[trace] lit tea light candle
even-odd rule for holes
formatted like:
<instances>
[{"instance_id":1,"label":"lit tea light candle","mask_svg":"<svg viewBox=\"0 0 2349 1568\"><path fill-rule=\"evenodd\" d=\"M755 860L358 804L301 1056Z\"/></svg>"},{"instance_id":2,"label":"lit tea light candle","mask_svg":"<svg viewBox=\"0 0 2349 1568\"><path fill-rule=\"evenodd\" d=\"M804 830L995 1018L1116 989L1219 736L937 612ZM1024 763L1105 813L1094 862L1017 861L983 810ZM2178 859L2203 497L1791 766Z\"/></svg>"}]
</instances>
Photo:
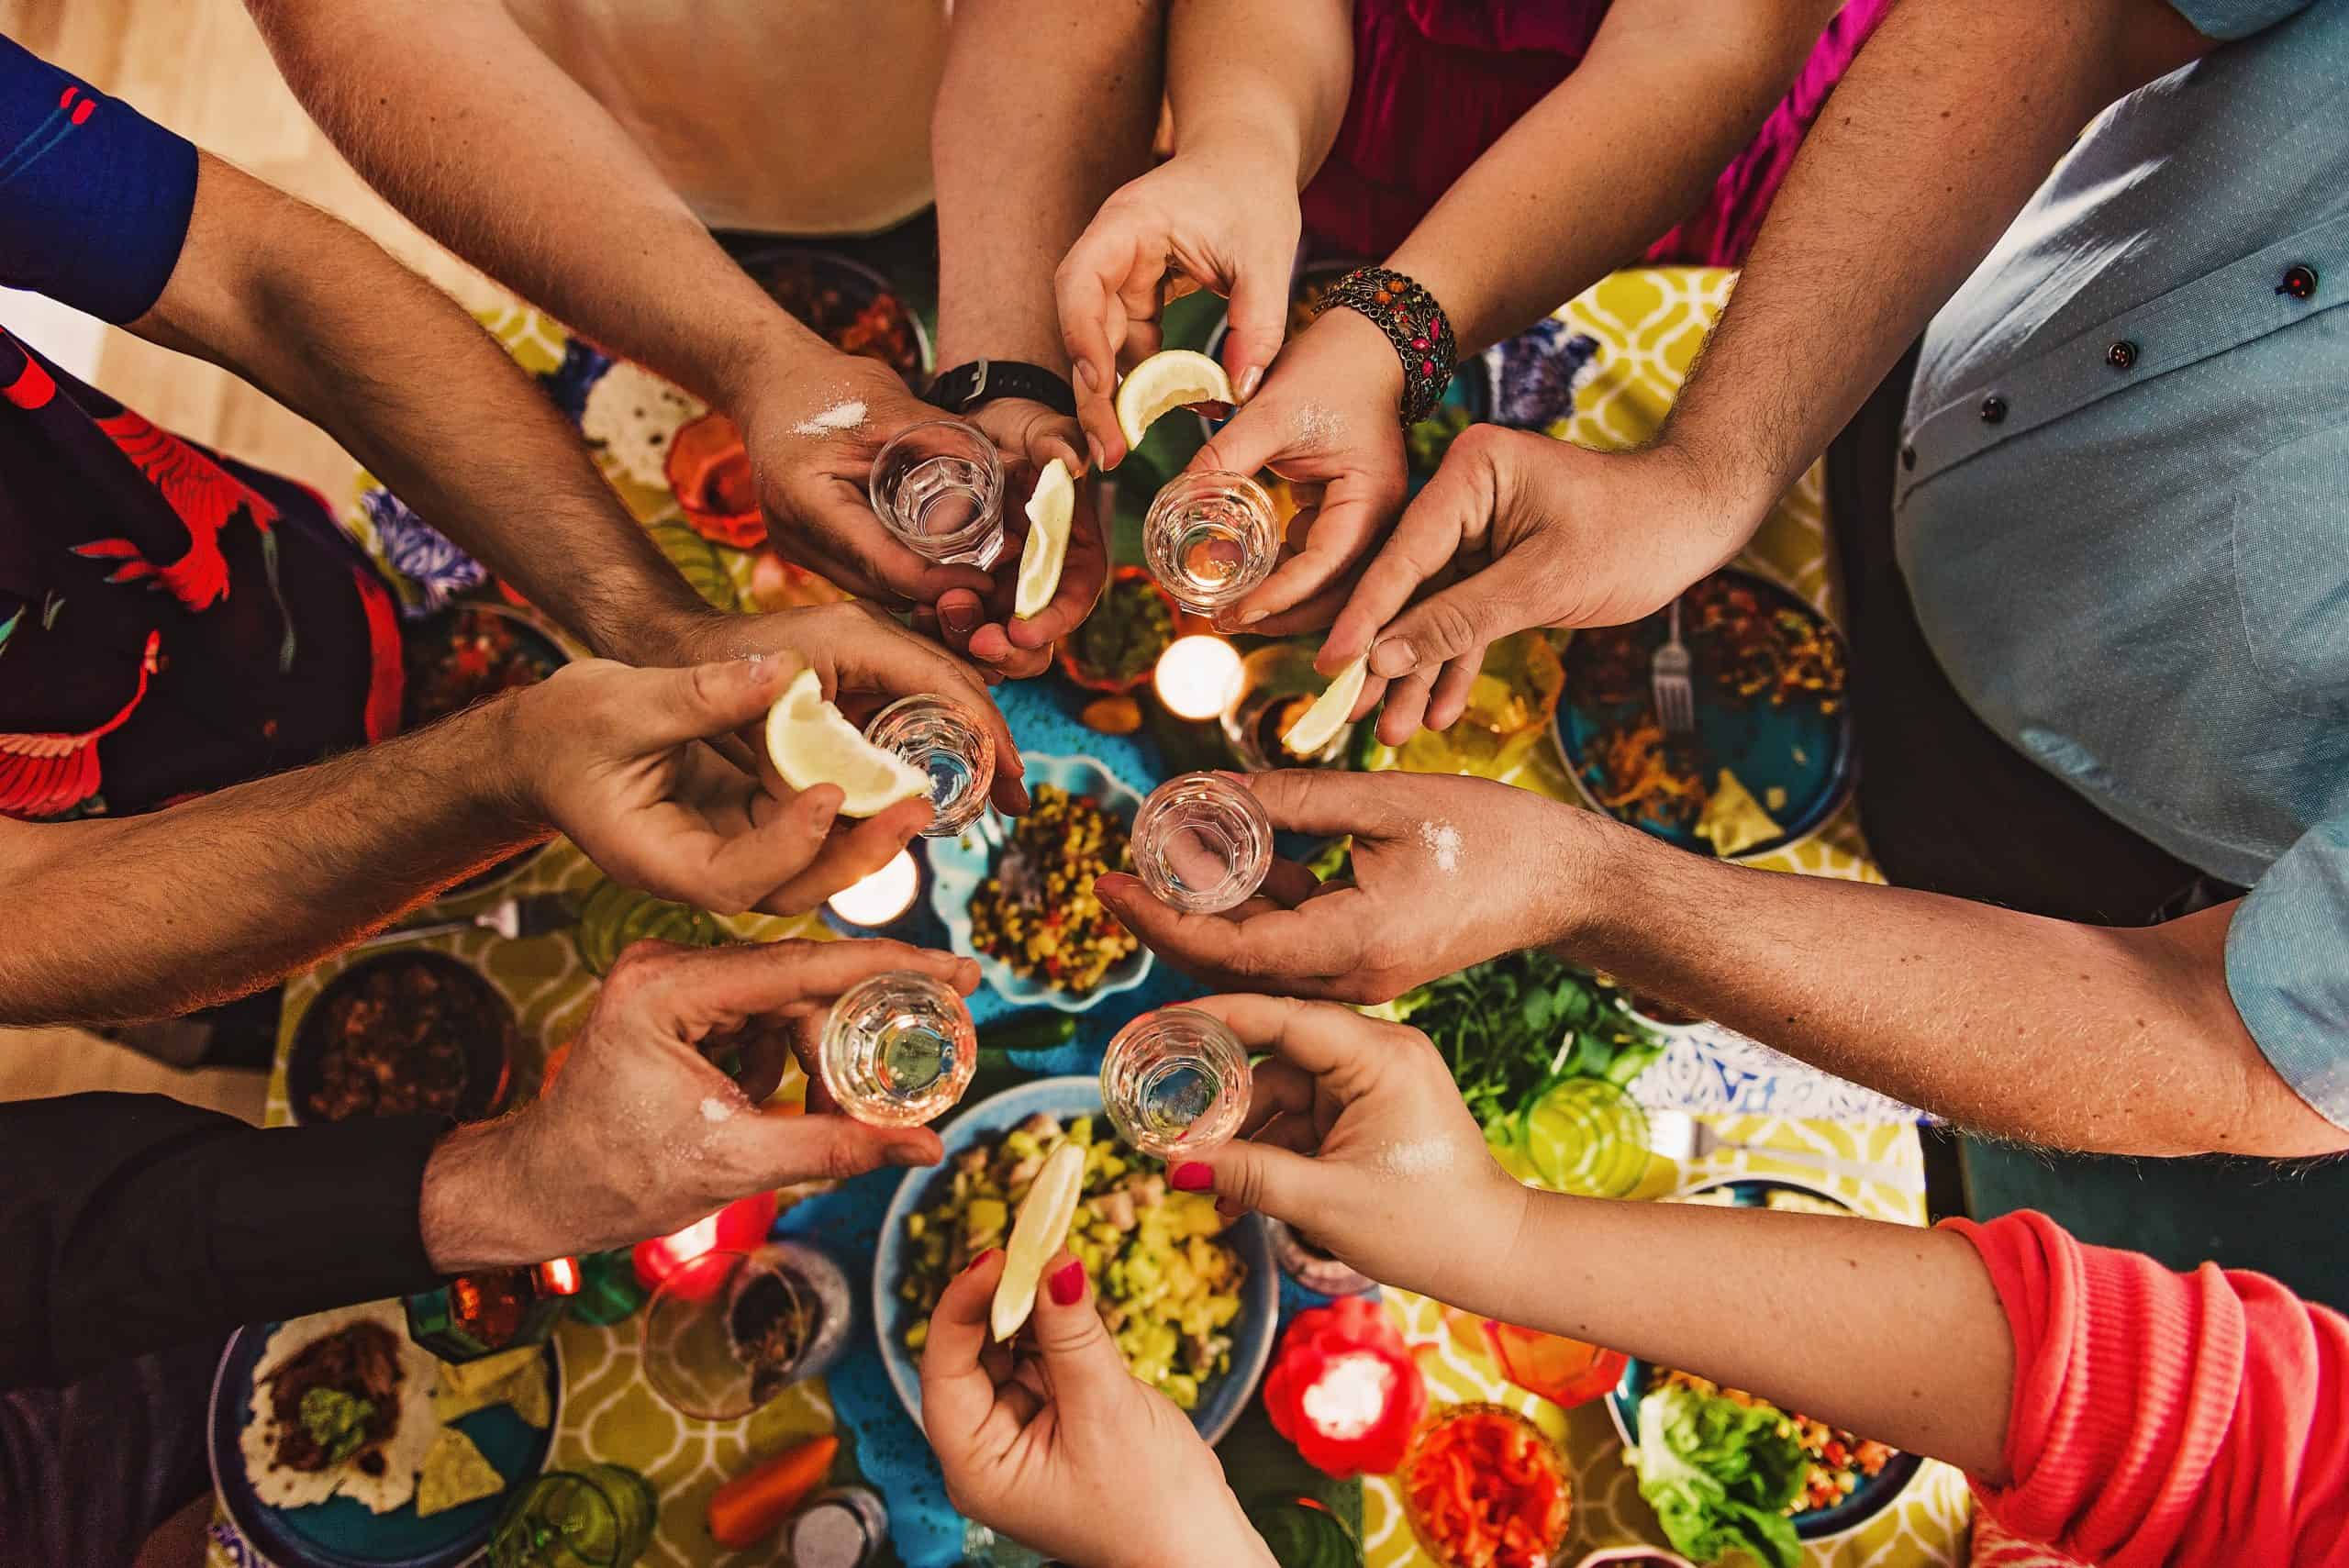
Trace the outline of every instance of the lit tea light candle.
<instances>
[{"instance_id":1,"label":"lit tea light candle","mask_svg":"<svg viewBox=\"0 0 2349 1568\"><path fill-rule=\"evenodd\" d=\"M842 921L858 927L874 928L884 926L901 917L913 905L919 887L919 872L910 852L902 850L884 866L832 895L827 902L831 912Z\"/></svg>"},{"instance_id":2,"label":"lit tea light candle","mask_svg":"<svg viewBox=\"0 0 2349 1568\"><path fill-rule=\"evenodd\" d=\"M677 1232L637 1243L632 1250L632 1264L638 1282L647 1291L655 1289L670 1275L693 1260L718 1250L746 1251L764 1241L778 1207L776 1195L770 1191L751 1195Z\"/></svg>"},{"instance_id":3,"label":"lit tea light candle","mask_svg":"<svg viewBox=\"0 0 2349 1568\"><path fill-rule=\"evenodd\" d=\"M1241 655L1227 640L1210 634L1180 637L1169 645L1155 666L1154 684L1157 695L1168 710L1178 717L1196 720L1216 717L1239 694L1243 677Z\"/></svg>"}]
</instances>

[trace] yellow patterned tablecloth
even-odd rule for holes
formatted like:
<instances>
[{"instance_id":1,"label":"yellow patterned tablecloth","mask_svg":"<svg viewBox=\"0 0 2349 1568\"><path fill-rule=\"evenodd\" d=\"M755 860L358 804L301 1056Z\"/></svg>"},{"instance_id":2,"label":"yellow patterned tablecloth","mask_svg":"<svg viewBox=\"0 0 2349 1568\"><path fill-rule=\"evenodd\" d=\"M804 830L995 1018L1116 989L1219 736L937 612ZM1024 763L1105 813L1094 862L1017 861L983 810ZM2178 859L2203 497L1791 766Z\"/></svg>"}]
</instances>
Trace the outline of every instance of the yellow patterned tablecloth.
<instances>
[{"instance_id":1,"label":"yellow patterned tablecloth","mask_svg":"<svg viewBox=\"0 0 2349 1568\"><path fill-rule=\"evenodd\" d=\"M822 1386L804 1385L745 1421L689 1422L661 1404L639 1373L634 1319L607 1329L566 1322L558 1333L565 1382L550 1463L615 1461L646 1473L662 1496L661 1525L644 1563L674 1568L771 1562L772 1549L729 1554L710 1543L701 1519L710 1492L758 1456L833 1423ZM1717 270L1671 269L1619 273L1566 305L1560 316L1602 345L1598 370L1553 434L1602 450L1636 444L1654 430L1731 290L1734 274ZM1573 1551L1662 1538L1599 1404L1568 1413L1508 1385L1479 1343L1455 1334L1438 1303L1390 1291L1386 1308L1421 1356L1436 1400L1491 1399L1527 1412L1564 1440L1576 1474ZM507 942L483 931L426 941L483 967L516 1005L524 1040L516 1084L535 1085L546 1051L573 1036L593 1005L596 986L566 934ZM1723 1117L1714 1121L1726 1140L1809 1149L1902 1172L1901 1180L1865 1183L1787 1166L1779 1173L1827 1188L1865 1216L1921 1224L1920 1151L1914 1126ZM640 521L657 523L679 515L659 473L666 439L699 406L625 364L590 403L584 423L601 467ZM1809 1561L1840 1568L1908 1568L1962 1561L1970 1507L1962 1477L1930 1462L1895 1507L1859 1532L1809 1548ZM1834 618L1840 610L1825 526L1820 473L1815 467L1776 511L1741 562L1786 584ZM1848 801L1815 836L1754 862L1770 868L1878 882ZM564 364L569 336L544 314L515 303L484 313L484 323L528 371L550 374ZM1369 1568L1434 1568L1412 1541L1390 1483L1375 1477L1364 1484L1365 1562ZM332 960L290 981L267 1109L272 1126L286 1122L284 1055L302 1010L347 961ZM1653 1162L1645 1197L1713 1177L1772 1171L1766 1156L1725 1150L1697 1168ZM567 843L557 841L509 892L586 890L597 874ZM1500 776L1562 800L1577 798L1553 741L1544 740ZM818 920L729 922L745 938L826 934ZM376 546L374 524L354 500L348 520L364 543ZM728 572L747 587L749 558L721 550ZM208 1568L243 1568L216 1536Z\"/></svg>"}]
</instances>

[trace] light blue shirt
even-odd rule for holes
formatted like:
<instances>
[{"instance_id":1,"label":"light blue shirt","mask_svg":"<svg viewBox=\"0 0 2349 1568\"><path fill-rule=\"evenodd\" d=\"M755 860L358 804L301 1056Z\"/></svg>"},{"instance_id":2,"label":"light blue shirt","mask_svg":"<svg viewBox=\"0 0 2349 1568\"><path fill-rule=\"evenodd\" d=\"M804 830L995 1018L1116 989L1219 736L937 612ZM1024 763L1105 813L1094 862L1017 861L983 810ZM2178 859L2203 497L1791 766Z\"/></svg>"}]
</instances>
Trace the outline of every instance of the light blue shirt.
<instances>
[{"instance_id":1,"label":"light blue shirt","mask_svg":"<svg viewBox=\"0 0 2349 1568\"><path fill-rule=\"evenodd\" d=\"M2349 0L2179 0L2178 9L2209 36L2240 39L2110 107L2090 128L1929 330L1909 406L1895 500L1896 549L1930 645L1969 705L1997 731L2116 818L2190 864L2254 889L2234 917L2226 946L2227 983L2243 1021L2281 1074L2321 1113L2349 1128Z\"/></svg>"}]
</instances>

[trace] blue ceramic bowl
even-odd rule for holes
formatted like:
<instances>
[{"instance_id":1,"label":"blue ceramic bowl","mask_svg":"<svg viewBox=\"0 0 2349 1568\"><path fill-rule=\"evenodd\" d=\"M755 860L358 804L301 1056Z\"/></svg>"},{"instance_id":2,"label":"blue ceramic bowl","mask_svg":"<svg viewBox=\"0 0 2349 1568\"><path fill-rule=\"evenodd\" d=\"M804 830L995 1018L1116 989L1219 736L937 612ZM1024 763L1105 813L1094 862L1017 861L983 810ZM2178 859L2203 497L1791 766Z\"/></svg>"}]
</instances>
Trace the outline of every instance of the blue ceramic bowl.
<instances>
[{"instance_id":1,"label":"blue ceramic bowl","mask_svg":"<svg viewBox=\"0 0 2349 1568\"><path fill-rule=\"evenodd\" d=\"M1742 851L1733 859L1742 861L1780 851L1814 834L1842 803L1854 784L1855 762L1849 699L1828 714L1815 702L1731 706L1710 688L1700 667L1695 684L1696 742L1710 784L1711 769L1729 768L1759 801L1775 789L1783 792L1784 804L1771 813L1782 830L1778 837ZM1586 772L1601 732L1652 710L1650 698L1601 706L1577 699L1577 658L1586 667L1593 644L1577 634L1563 652L1568 680L1552 723L1569 773L1586 804L1681 848L1709 856L1715 853L1711 842L1683 828L1602 804ZM1751 573L1731 567L1719 573L1753 590L1768 606L1791 610L1813 623L1826 627L1824 617L1787 589ZM1659 646L1664 638L1664 612L1648 617L1646 647Z\"/></svg>"},{"instance_id":2,"label":"blue ceramic bowl","mask_svg":"<svg viewBox=\"0 0 2349 1568\"><path fill-rule=\"evenodd\" d=\"M216 1374L207 1418L207 1450L214 1486L244 1540L279 1568L456 1568L479 1553L518 1485L543 1471L561 1413L562 1381L559 1350L551 1340L545 1347L552 1416L546 1429L533 1429L504 1405L476 1411L451 1423L473 1440L485 1457L507 1480L505 1491L421 1518L411 1502L380 1516L347 1496L297 1508L277 1508L259 1501L248 1478L239 1440L248 1416L253 1370L276 1323L243 1328L230 1340Z\"/></svg>"},{"instance_id":3,"label":"blue ceramic bowl","mask_svg":"<svg viewBox=\"0 0 2349 1568\"><path fill-rule=\"evenodd\" d=\"M1015 973L1005 962L974 948L968 906L1002 848L1009 842L1015 822L990 807L958 838L928 840L930 906L947 929L952 952L977 961L986 984L1015 1006L1045 1006L1072 1013L1085 1011L1105 997L1138 986L1149 973L1153 957L1144 946L1110 969L1098 984L1082 995ZM1041 784L1051 784L1075 795L1089 795L1130 828L1142 798L1099 762L1087 758L1026 755L1024 778L1031 791Z\"/></svg>"},{"instance_id":4,"label":"blue ceramic bowl","mask_svg":"<svg viewBox=\"0 0 2349 1568\"><path fill-rule=\"evenodd\" d=\"M1792 1518L1798 1537L1804 1541L1824 1540L1855 1530L1888 1508L1920 1471L1922 1461L1917 1454L1897 1451L1876 1476L1865 1478L1849 1496L1831 1507L1798 1513ZM1635 1359L1629 1362L1618 1385L1606 1400L1609 1416L1626 1448L1634 1446L1639 1404L1657 1369L1648 1362ZM1764 1207L1772 1191L1794 1193L1842 1208L1849 1207L1832 1195L1799 1183L1768 1177L1709 1183L1693 1191L1727 1190L1739 1207Z\"/></svg>"},{"instance_id":5,"label":"blue ceramic bowl","mask_svg":"<svg viewBox=\"0 0 2349 1568\"><path fill-rule=\"evenodd\" d=\"M918 1362L903 1345L904 1333L918 1314L896 1291L910 1266L905 1220L924 1202L960 1152L996 1139L1038 1111L1061 1120L1083 1114L1106 1118L1097 1079L1083 1075L1040 1080L1006 1090L962 1110L941 1131L946 1159L941 1167L910 1171L900 1184L883 1219L874 1271L873 1312L883 1363L900 1400L918 1427L921 1422ZM1261 1217L1250 1214L1225 1233L1249 1270L1240 1315L1234 1321L1230 1370L1208 1384L1190 1418L1210 1445L1226 1434L1252 1396L1272 1353L1278 1318L1278 1277L1268 1234Z\"/></svg>"}]
</instances>

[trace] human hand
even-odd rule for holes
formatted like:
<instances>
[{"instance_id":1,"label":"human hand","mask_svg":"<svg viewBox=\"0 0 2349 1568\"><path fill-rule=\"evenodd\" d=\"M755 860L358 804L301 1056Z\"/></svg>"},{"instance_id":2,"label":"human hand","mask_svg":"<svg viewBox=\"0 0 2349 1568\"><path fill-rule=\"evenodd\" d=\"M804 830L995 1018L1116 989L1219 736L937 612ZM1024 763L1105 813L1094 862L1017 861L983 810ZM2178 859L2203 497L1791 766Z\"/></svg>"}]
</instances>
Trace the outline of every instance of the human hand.
<instances>
[{"instance_id":1,"label":"human hand","mask_svg":"<svg viewBox=\"0 0 2349 1568\"><path fill-rule=\"evenodd\" d=\"M955 587L986 592L987 573L969 565L943 566L929 562L890 534L872 510L868 485L873 461L882 447L907 426L948 416L912 395L894 371L875 360L826 350L811 360L796 360L764 377L740 401L738 416L774 546L784 557L820 574L861 598L897 607L931 604Z\"/></svg>"},{"instance_id":2,"label":"human hand","mask_svg":"<svg viewBox=\"0 0 2349 1568\"><path fill-rule=\"evenodd\" d=\"M938 1135L923 1128L874 1128L835 1114L763 1113L791 1053L818 1030L836 996L874 973L913 969L973 992L980 976L973 962L891 941L800 941L698 951L651 941L631 945L607 977L561 1073L531 1106L501 1120L459 1129L438 1146L427 1168L421 1206L424 1242L435 1267L446 1273L583 1254L677 1230L751 1193L807 1180L845 1178L885 1165L933 1165L943 1156ZM731 1051L744 1063L738 1080L709 1059Z\"/></svg>"},{"instance_id":3,"label":"human hand","mask_svg":"<svg viewBox=\"0 0 2349 1568\"><path fill-rule=\"evenodd\" d=\"M1098 508L1098 486L1080 452L1082 434L1074 421L1041 404L1023 399L999 399L974 409L967 417L995 440L1006 461L1006 547L993 568L993 588L984 595L963 588L951 591L939 599L934 612L944 640L990 670L1011 678L1029 678L1049 668L1053 644L1085 619L1098 599L1108 573L1108 550ZM1026 506L1041 471L1056 457L1067 464L1075 482L1075 508L1060 582L1052 601L1034 617L1020 619L1012 614L1027 527Z\"/></svg>"},{"instance_id":4,"label":"human hand","mask_svg":"<svg viewBox=\"0 0 2349 1568\"><path fill-rule=\"evenodd\" d=\"M1226 1485L1220 1467L1189 1420L1170 1400L1134 1379L1099 1318L1082 1263L1063 1249L1044 1269L1029 1329L1010 1345L990 1342L989 1307L1007 1260L999 1248L978 1256L945 1290L932 1314L921 1362L922 1423L943 1472L950 1500L959 1511L1050 1557L1095 1568L1166 1568L1196 1562L1268 1563L1273 1560Z\"/></svg>"},{"instance_id":5,"label":"human hand","mask_svg":"<svg viewBox=\"0 0 2349 1568\"><path fill-rule=\"evenodd\" d=\"M1290 482L1303 506L1287 528L1289 549L1271 576L1221 617L1226 625L1270 636L1325 627L1345 603L1352 583L1401 510L1408 492L1407 463L1398 411L1403 387L1402 367L1390 342L1378 328L1353 310L1329 311L1283 350L1263 386L1196 455L1188 468L1253 473L1266 467ZM1319 666L1329 675L1344 666L1325 652Z\"/></svg>"},{"instance_id":6,"label":"human hand","mask_svg":"<svg viewBox=\"0 0 2349 1568\"><path fill-rule=\"evenodd\" d=\"M1289 285L1301 227L1295 163L1269 147L1245 140L1191 147L1112 194L1063 260L1054 277L1058 312L1077 388L1079 417L1099 467L1116 466L1128 452L1112 402L1119 363L1133 363L1160 347L1159 316L1167 299L1203 286L1229 297L1231 328L1223 348L1223 365L1240 400L1248 400L1286 336Z\"/></svg>"},{"instance_id":7,"label":"human hand","mask_svg":"<svg viewBox=\"0 0 2349 1568\"><path fill-rule=\"evenodd\" d=\"M1258 1210L1295 1226L1345 1263L1375 1280L1457 1302L1464 1282L1506 1278L1524 1210L1527 1191L1496 1163L1441 1054L1422 1032L1331 1004L1232 994L1186 1003L1223 1021L1251 1051L1270 1051L1252 1070L1251 1100L1240 1140L1201 1151L1170 1169L1170 1184L1183 1190L1212 1192L1225 1213Z\"/></svg>"},{"instance_id":8,"label":"human hand","mask_svg":"<svg viewBox=\"0 0 2349 1568\"><path fill-rule=\"evenodd\" d=\"M1761 518L1707 483L1695 459L1666 443L1630 452L1605 455L1531 432L1478 424L1453 440L1436 475L1411 502L1330 627L1318 665L1330 672L1368 652L1369 672L1356 716L1384 703L1377 732L1382 741L1398 745L1422 726L1442 729L1459 718L1489 642L1527 628L1622 625L1652 613L1741 549Z\"/></svg>"},{"instance_id":9,"label":"human hand","mask_svg":"<svg viewBox=\"0 0 2349 1568\"><path fill-rule=\"evenodd\" d=\"M565 832L607 875L645 891L728 915L755 908L776 914L800 913L885 863L930 819L929 800L907 801L832 832L843 795L830 784L796 794L745 773L703 742L750 726L772 706L798 667L793 660L769 656L674 668L640 669L599 660L576 662L510 699L514 732L507 756L518 770L526 816Z\"/></svg>"},{"instance_id":10,"label":"human hand","mask_svg":"<svg viewBox=\"0 0 2349 1568\"><path fill-rule=\"evenodd\" d=\"M1276 859L1258 896L1222 915L1182 914L1152 898L1137 877L1117 873L1097 878L1095 891L1118 917L1157 953L1206 984L1369 1003L1388 1001L1416 984L1508 951L1553 940L1563 923L1557 907L1573 865L1580 813L1521 789L1483 779L1432 774L1294 770L1231 776L1254 794L1276 828L1328 838L1352 834L1352 876L1321 884L1304 866Z\"/></svg>"},{"instance_id":11,"label":"human hand","mask_svg":"<svg viewBox=\"0 0 2349 1568\"><path fill-rule=\"evenodd\" d=\"M1023 764L1015 741L984 680L936 642L904 627L866 602L853 601L744 616L712 610L677 629L664 646L670 662L689 664L771 654L781 657L785 684L800 666L816 670L827 696L858 723L898 697L924 694L943 695L963 704L992 737L996 762L991 798L1006 814L1022 815L1028 807ZM788 797L789 792L766 758L760 711L734 753L758 769L772 793Z\"/></svg>"}]
</instances>

